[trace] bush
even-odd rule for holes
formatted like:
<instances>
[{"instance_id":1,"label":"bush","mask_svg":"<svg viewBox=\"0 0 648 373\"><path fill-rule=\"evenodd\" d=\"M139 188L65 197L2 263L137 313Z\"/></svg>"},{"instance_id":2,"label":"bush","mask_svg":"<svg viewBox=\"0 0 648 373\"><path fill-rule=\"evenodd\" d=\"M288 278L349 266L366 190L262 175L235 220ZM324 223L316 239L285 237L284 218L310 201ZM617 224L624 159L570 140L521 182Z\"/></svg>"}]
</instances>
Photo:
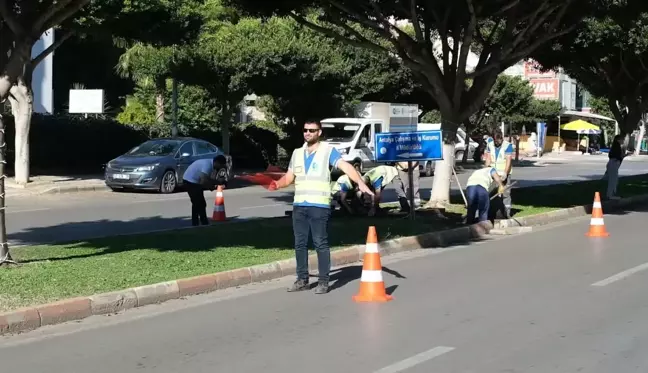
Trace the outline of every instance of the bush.
<instances>
[{"instance_id":1,"label":"bush","mask_svg":"<svg viewBox=\"0 0 648 373\"><path fill-rule=\"evenodd\" d=\"M35 114L32 119L30 135L31 174L68 174L101 173L103 165L153 136L167 136L170 132L169 125L155 125L161 127L153 129L146 126L131 126L123 125L112 119L86 118L78 116L46 116ZM271 130L247 124L236 126L231 130L230 147L235 169L248 168L262 168L277 162L277 149L281 136ZM7 158L8 173L13 173L15 127L12 115L4 115L8 145ZM203 130L181 135L199 138L213 143L218 146L222 144L220 132Z\"/></svg>"}]
</instances>

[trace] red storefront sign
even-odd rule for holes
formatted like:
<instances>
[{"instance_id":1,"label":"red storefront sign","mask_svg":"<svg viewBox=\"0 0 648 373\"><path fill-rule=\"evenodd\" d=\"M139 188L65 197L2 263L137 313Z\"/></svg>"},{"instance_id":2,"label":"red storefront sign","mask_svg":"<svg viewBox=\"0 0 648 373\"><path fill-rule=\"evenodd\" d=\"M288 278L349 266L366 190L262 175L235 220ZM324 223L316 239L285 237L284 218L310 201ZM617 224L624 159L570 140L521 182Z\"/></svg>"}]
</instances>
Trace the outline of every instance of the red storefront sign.
<instances>
[{"instance_id":1,"label":"red storefront sign","mask_svg":"<svg viewBox=\"0 0 648 373\"><path fill-rule=\"evenodd\" d=\"M534 96L536 99L555 100L559 100L559 79L554 79L541 78L537 79L529 79L529 83L534 87Z\"/></svg>"}]
</instances>

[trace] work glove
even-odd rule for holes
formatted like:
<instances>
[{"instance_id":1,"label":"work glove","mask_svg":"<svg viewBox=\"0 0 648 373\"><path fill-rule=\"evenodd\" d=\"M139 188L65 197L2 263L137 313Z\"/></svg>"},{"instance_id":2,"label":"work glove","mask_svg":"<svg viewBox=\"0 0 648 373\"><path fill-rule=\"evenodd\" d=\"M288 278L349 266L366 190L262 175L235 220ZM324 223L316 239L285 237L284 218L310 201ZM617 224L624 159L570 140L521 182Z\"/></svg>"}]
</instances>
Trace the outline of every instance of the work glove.
<instances>
[{"instance_id":1,"label":"work glove","mask_svg":"<svg viewBox=\"0 0 648 373\"><path fill-rule=\"evenodd\" d=\"M503 194L505 190L505 186L502 185L498 187L498 192L496 192L500 195L502 195Z\"/></svg>"}]
</instances>

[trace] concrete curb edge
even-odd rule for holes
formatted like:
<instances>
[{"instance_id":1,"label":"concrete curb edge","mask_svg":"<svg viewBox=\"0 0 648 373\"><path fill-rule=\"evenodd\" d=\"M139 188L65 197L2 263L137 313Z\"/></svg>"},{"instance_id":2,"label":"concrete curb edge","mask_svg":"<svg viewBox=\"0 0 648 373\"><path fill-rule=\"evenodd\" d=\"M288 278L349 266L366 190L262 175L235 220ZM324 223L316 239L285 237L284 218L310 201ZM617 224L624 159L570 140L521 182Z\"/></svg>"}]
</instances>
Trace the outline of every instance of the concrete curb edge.
<instances>
[{"instance_id":1,"label":"concrete curb edge","mask_svg":"<svg viewBox=\"0 0 648 373\"><path fill-rule=\"evenodd\" d=\"M107 315L134 308L203 293L281 278L295 273L296 265L294 258L254 266L131 288L123 290L63 300L53 303L28 307L0 314L0 335L27 332L44 326L82 319L95 315ZM591 205L574 207L521 218L498 221L494 226L490 224L478 224L414 236L404 237L380 242L381 256L421 249L445 247L482 239L493 229L509 234L526 233L529 229L510 229L513 228L543 225L585 216L591 213ZM331 252L331 266L339 266L360 262L364 253L364 245L355 245ZM604 209L617 209L636 203L648 202L648 194L626 198L618 201L607 201L603 203ZM316 253L309 256L310 268L316 268L317 258Z\"/></svg>"}]
</instances>

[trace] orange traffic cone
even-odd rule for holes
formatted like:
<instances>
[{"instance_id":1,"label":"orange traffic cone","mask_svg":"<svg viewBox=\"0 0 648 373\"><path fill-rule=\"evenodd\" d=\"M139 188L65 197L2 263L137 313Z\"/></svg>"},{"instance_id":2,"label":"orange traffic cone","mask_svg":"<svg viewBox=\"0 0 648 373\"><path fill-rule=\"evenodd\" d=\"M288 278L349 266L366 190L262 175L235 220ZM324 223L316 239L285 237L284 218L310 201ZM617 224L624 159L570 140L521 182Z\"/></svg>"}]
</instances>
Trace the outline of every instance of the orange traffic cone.
<instances>
[{"instance_id":1,"label":"orange traffic cone","mask_svg":"<svg viewBox=\"0 0 648 373\"><path fill-rule=\"evenodd\" d=\"M592 214L589 231L585 236L594 237L607 237L610 235L606 230L604 222L602 206L599 192L596 192L592 209Z\"/></svg>"},{"instance_id":2,"label":"orange traffic cone","mask_svg":"<svg viewBox=\"0 0 648 373\"><path fill-rule=\"evenodd\" d=\"M366 243L366 248L363 261L363 267L360 287L358 295L353 296L354 302L385 302L390 301L394 298L387 294L385 288L382 276L382 268L375 226L370 226L368 232Z\"/></svg>"},{"instance_id":3,"label":"orange traffic cone","mask_svg":"<svg viewBox=\"0 0 648 373\"><path fill-rule=\"evenodd\" d=\"M212 218L213 221L225 221L226 219L225 207L224 203L223 190L222 186L219 185L217 189Z\"/></svg>"}]
</instances>

